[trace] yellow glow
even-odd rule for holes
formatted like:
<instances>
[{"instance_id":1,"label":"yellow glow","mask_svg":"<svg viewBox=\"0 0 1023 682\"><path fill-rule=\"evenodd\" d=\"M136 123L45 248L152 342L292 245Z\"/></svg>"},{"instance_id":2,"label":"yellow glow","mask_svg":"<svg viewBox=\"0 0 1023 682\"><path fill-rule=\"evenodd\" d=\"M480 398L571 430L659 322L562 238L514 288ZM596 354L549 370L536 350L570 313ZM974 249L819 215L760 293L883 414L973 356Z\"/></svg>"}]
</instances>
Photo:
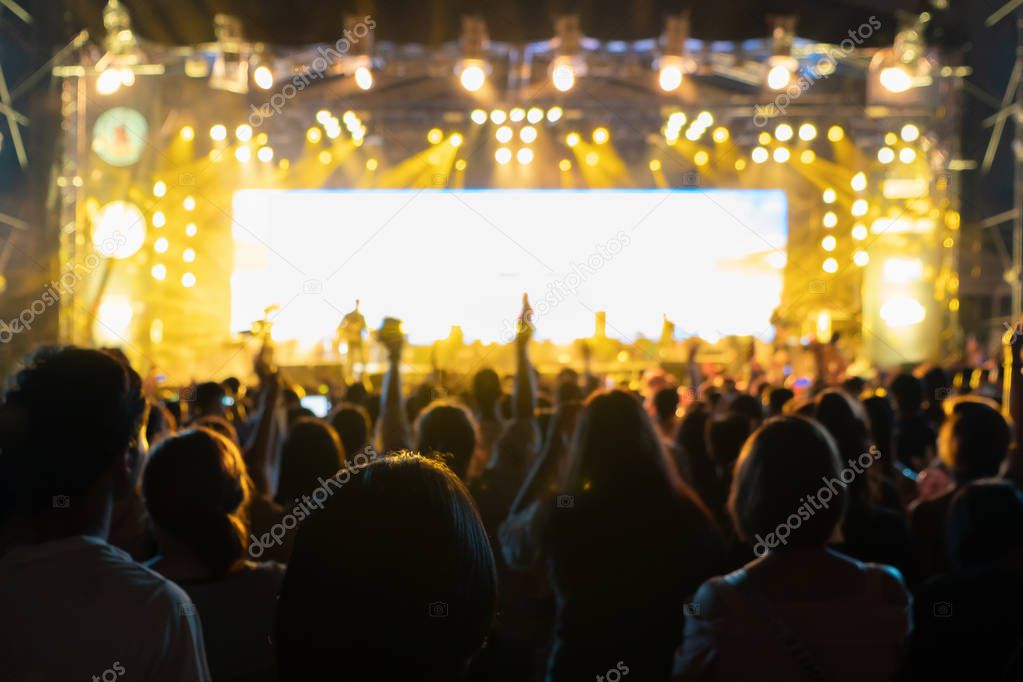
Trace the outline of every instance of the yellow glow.
<instances>
[{"instance_id":1,"label":"yellow glow","mask_svg":"<svg viewBox=\"0 0 1023 682\"><path fill-rule=\"evenodd\" d=\"M504 165L510 162L512 155L511 150L505 147L502 147L495 151L495 159L499 164Z\"/></svg>"},{"instance_id":2,"label":"yellow glow","mask_svg":"<svg viewBox=\"0 0 1023 682\"><path fill-rule=\"evenodd\" d=\"M609 131L604 127L599 127L593 130L592 136L593 142L597 144L605 144L609 139Z\"/></svg>"},{"instance_id":3,"label":"yellow glow","mask_svg":"<svg viewBox=\"0 0 1023 682\"><path fill-rule=\"evenodd\" d=\"M958 298L952 298L949 302L949 310L952 312L957 312L960 306Z\"/></svg>"},{"instance_id":4,"label":"yellow glow","mask_svg":"<svg viewBox=\"0 0 1023 682\"><path fill-rule=\"evenodd\" d=\"M834 125L829 128L827 135L828 139L832 142L836 142L841 141L844 137L844 131L842 127L837 125Z\"/></svg>"},{"instance_id":5,"label":"yellow glow","mask_svg":"<svg viewBox=\"0 0 1023 682\"><path fill-rule=\"evenodd\" d=\"M471 112L470 117L473 122L478 125L483 125L487 120L487 116L486 112L481 109L476 109Z\"/></svg>"},{"instance_id":6,"label":"yellow glow","mask_svg":"<svg viewBox=\"0 0 1023 682\"><path fill-rule=\"evenodd\" d=\"M777 147L773 153L773 157L776 162L781 163L787 162L790 158L790 153L787 147Z\"/></svg>"},{"instance_id":7,"label":"yellow glow","mask_svg":"<svg viewBox=\"0 0 1023 682\"><path fill-rule=\"evenodd\" d=\"M163 227L166 223L166 219L165 214L161 211L156 211L153 213L152 222L153 226L157 228Z\"/></svg>"},{"instance_id":8,"label":"yellow glow","mask_svg":"<svg viewBox=\"0 0 1023 682\"><path fill-rule=\"evenodd\" d=\"M817 134L817 129L813 124L805 123L799 127L798 135L801 140L806 141L810 141L816 138Z\"/></svg>"},{"instance_id":9,"label":"yellow glow","mask_svg":"<svg viewBox=\"0 0 1023 682\"><path fill-rule=\"evenodd\" d=\"M877 154L877 160L883 164L889 164L894 160L895 156L895 152L889 147L882 147Z\"/></svg>"},{"instance_id":10,"label":"yellow glow","mask_svg":"<svg viewBox=\"0 0 1023 682\"><path fill-rule=\"evenodd\" d=\"M378 160L374 158L369 158L366 162L365 166L368 171L373 171L377 170L378 166Z\"/></svg>"},{"instance_id":11,"label":"yellow glow","mask_svg":"<svg viewBox=\"0 0 1023 682\"><path fill-rule=\"evenodd\" d=\"M326 150L324 150L318 153L318 159L322 165L326 165L330 164L332 160L332 156L330 152Z\"/></svg>"},{"instance_id":12,"label":"yellow glow","mask_svg":"<svg viewBox=\"0 0 1023 682\"><path fill-rule=\"evenodd\" d=\"M434 144L438 144L442 141L444 137L443 132L438 128L433 128L428 131L427 135L427 139L429 143Z\"/></svg>"},{"instance_id":13,"label":"yellow glow","mask_svg":"<svg viewBox=\"0 0 1023 682\"><path fill-rule=\"evenodd\" d=\"M813 163L816 158L815 152L810 149L806 149L801 152L800 157L801 162L805 164L809 164Z\"/></svg>"},{"instance_id":14,"label":"yellow glow","mask_svg":"<svg viewBox=\"0 0 1023 682\"><path fill-rule=\"evenodd\" d=\"M580 141L580 136L576 132L570 133L566 136L566 144L570 147L574 147L578 145Z\"/></svg>"},{"instance_id":15,"label":"yellow glow","mask_svg":"<svg viewBox=\"0 0 1023 682\"><path fill-rule=\"evenodd\" d=\"M828 211L823 215L822 223L825 228L834 228L837 224L838 221L837 216L833 211Z\"/></svg>"},{"instance_id":16,"label":"yellow glow","mask_svg":"<svg viewBox=\"0 0 1023 682\"><path fill-rule=\"evenodd\" d=\"M526 114L524 109L520 107L515 107L510 110L509 115L509 120L512 122L521 122L525 118Z\"/></svg>"},{"instance_id":17,"label":"yellow glow","mask_svg":"<svg viewBox=\"0 0 1023 682\"><path fill-rule=\"evenodd\" d=\"M555 106L548 109L546 117L549 122L554 123L561 119L563 115L563 110L560 106Z\"/></svg>"},{"instance_id":18,"label":"yellow glow","mask_svg":"<svg viewBox=\"0 0 1023 682\"><path fill-rule=\"evenodd\" d=\"M712 134L712 139L717 143L722 143L726 142L729 138L729 131L724 126L720 126L715 128Z\"/></svg>"},{"instance_id":19,"label":"yellow glow","mask_svg":"<svg viewBox=\"0 0 1023 682\"><path fill-rule=\"evenodd\" d=\"M193 237L197 234L198 230L197 226L193 223L187 223L185 230L186 236Z\"/></svg>"},{"instance_id":20,"label":"yellow glow","mask_svg":"<svg viewBox=\"0 0 1023 682\"><path fill-rule=\"evenodd\" d=\"M674 112L667 118L667 128L678 130L687 122L687 116L682 112Z\"/></svg>"},{"instance_id":21,"label":"yellow glow","mask_svg":"<svg viewBox=\"0 0 1023 682\"><path fill-rule=\"evenodd\" d=\"M786 142L792 139L794 132L791 126L785 122L777 126L775 130L775 137L780 141Z\"/></svg>"},{"instance_id":22,"label":"yellow glow","mask_svg":"<svg viewBox=\"0 0 1023 682\"><path fill-rule=\"evenodd\" d=\"M101 73L97 79L97 92L102 95L109 95L114 93L121 87L122 79L119 69L109 67Z\"/></svg>"},{"instance_id":23,"label":"yellow glow","mask_svg":"<svg viewBox=\"0 0 1023 682\"><path fill-rule=\"evenodd\" d=\"M285 171L290 168L290 161L287 159L281 159L278 163L278 168Z\"/></svg>"},{"instance_id":24,"label":"yellow glow","mask_svg":"<svg viewBox=\"0 0 1023 682\"><path fill-rule=\"evenodd\" d=\"M853 263L859 267L865 267L869 262L869 255L866 251L858 250L853 255Z\"/></svg>"},{"instance_id":25,"label":"yellow glow","mask_svg":"<svg viewBox=\"0 0 1023 682\"><path fill-rule=\"evenodd\" d=\"M661 162L657 159L652 159L649 163L649 168L652 172L656 172L661 170Z\"/></svg>"},{"instance_id":26,"label":"yellow glow","mask_svg":"<svg viewBox=\"0 0 1023 682\"><path fill-rule=\"evenodd\" d=\"M196 278L194 274L190 272L187 272L182 275L181 283L185 288L189 288L193 287L196 283Z\"/></svg>"},{"instance_id":27,"label":"yellow glow","mask_svg":"<svg viewBox=\"0 0 1023 682\"><path fill-rule=\"evenodd\" d=\"M589 166L596 166L599 162L600 158L598 152L592 151L586 154L585 161Z\"/></svg>"},{"instance_id":28,"label":"yellow glow","mask_svg":"<svg viewBox=\"0 0 1023 682\"><path fill-rule=\"evenodd\" d=\"M698 150L694 155L693 159L695 164L698 166L702 166L706 165L709 161L709 155L706 151L702 150Z\"/></svg>"},{"instance_id":29,"label":"yellow glow","mask_svg":"<svg viewBox=\"0 0 1023 682\"><path fill-rule=\"evenodd\" d=\"M866 226L861 223L856 223L852 229L851 234L854 240L861 241L866 239L868 235L868 230Z\"/></svg>"},{"instance_id":30,"label":"yellow glow","mask_svg":"<svg viewBox=\"0 0 1023 682\"><path fill-rule=\"evenodd\" d=\"M950 237L948 237L943 240L943 246L946 248L952 248L954 245L954 239Z\"/></svg>"},{"instance_id":31,"label":"yellow glow","mask_svg":"<svg viewBox=\"0 0 1023 682\"><path fill-rule=\"evenodd\" d=\"M166 183L158 180L158 181L154 183L153 192L154 196L158 197L162 197L166 195L167 189Z\"/></svg>"},{"instance_id":32,"label":"yellow glow","mask_svg":"<svg viewBox=\"0 0 1023 682\"><path fill-rule=\"evenodd\" d=\"M704 128L708 127L714 123L714 118L712 114L708 111L704 110L699 112L696 121Z\"/></svg>"},{"instance_id":33,"label":"yellow glow","mask_svg":"<svg viewBox=\"0 0 1023 682\"><path fill-rule=\"evenodd\" d=\"M918 301L907 296L901 296L890 299L880 307L880 315L889 327L900 327L909 326L921 323L926 318L926 310Z\"/></svg>"},{"instance_id":34,"label":"yellow glow","mask_svg":"<svg viewBox=\"0 0 1023 682\"><path fill-rule=\"evenodd\" d=\"M182 127L179 134L182 140L187 141L192 141L195 136L195 132L193 126L187 125Z\"/></svg>"},{"instance_id":35,"label":"yellow glow","mask_svg":"<svg viewBox=\"0 0 1023 682\"><path fill-rule=\"evenodd\" d=\"M372 72L368 67L360 66L355 71L354 78L358 87L363 90L369 90L373 85L374 80Z\"/></svg>"},{"instance_id":36,"label":"yellow glow","mask_svg":"<svg viewBox=\"0 0 1023 682\"><path fill-rule=\"evenodd\" d=\"M225 126L221 124L217 124L212 126L209 133L211 139L215 141L222 141L226 139L227 132Z\"/></svg>"},{"instance_id":37,"label":"yellow glow","mask_svg":"<svg viewBox=\"0 0 1023 682\"><path fill-rule=\"evenodd\" d=\"M574 70L569 64L560 64L555 66L551 73L551 79L555 88L560 91L565 92L571 89L575 83L575 75Z\"/></svg>"},{"instance_id":38,"label":"yellow glow","mask_svg":"<svg viewBox=\"0 0 1023 682\"><path fill-rule=\"evenodd\" d=\"M465 159L458 159L455 163L455 171L461 172L466 169L467 163Z\"/></svg>"},{"instance_id":39,"label":"yellow glow","mask_svg":"<svg viewBox=\"0 0 1023 682\"><path fill-rule=\"evenodd\" d=\"M763 147L757 147L752 150L751 155L752 160L756 163L761 164L767 161L769 157L769 152Z\"/></svg>"},{"instance_id":40,"label":"yellow glow","mask_svg":"<svg viewBox=\"0 0 1023 682\"><path fill-rule=\"evenodd\" d=\"M518 162L522 165L527 165L531 163L533 159L534 155L532 149L528 148L520 148L516 155Z\"/></svg>"},{"instance_id":41,"label":"yellow glow","mask_svg":"<svg viewBox=\"0 0 1023 682\"><path fill-rule=\"evenodd\" d=\"M923 277L923 261L917 258L888 258L883 265L883 282L891 284L903 284L916 282Z\"/></svg>"},{"instance_id":42,"label":"yellow glow","mask_svg":"<svg viewBox=\"0 0 1023 682\"><path fill-rule=\"evenodd\" d=\"M322 134L320 129L316 127L310 127L307 131L306 138L309 143L316 144L320 142L322 138Z\"/></svg>"},{"instance_id":43,"label":"yellow glow","mask_svg":"<svg viewBox=\"0 0 1023 682\"><path fill-rule=\"evenodd\" d=\"M663 91L668 92L676 90L681 85L683 78L683 74L681 69L675 65L667 65L660 69L658 78L659 86Z\"/></svg>"},{"instance_id":44,"label":"yellow glow","mask_svg":"<svg viewBox=\"0 0 1023 682\"><path fill-rule=\"evenodd\" d=\"M760 145L765 145L770 144L772 139L771 134L763 130L758 136L758 141Z\"/></svg>"},{"instance_id":45,"label":"yellow glow","mask_svg":"<svg viewBox=\"0 0 1023 682\"><path fill-rule=\"evenodd\" d=\"M741 171L745 169L747 165L746 160L740 158L735 161L734 167L736 171Z\"/></svg>"},{"instance_id":46,"label":"yellow glow","mask_svg":"<svg viewBox=\"0 0 1023 682\"><path fill-rule=\"evenodd\" d=\"M194 262L196 258L196 253L194 249L190 248L185 248L182 255L184 262L189 263Z\"/></svg>"},{"instance_id":47,"label":"yellow glow","mask_svg":"<svg viewBox=\"0 0 1023 682\"><path fill-rule=\"evenodd\" d=\"M906 147L899 151L899 159L902 163L907 164L912 163L916 158L916 153L914 149Z\"/></svg>"},{"instance_id":48,"label":"yellow glow","mask_svg":"<svg viewBox=\"0 0 1023 682\"><path fill-rule=\"evenodd\" d=\"M705 129L701 127L694 122L687 130L685 134L686 138L691 141L695 141L699 139L702 135Z\"/></svg>"},{"instance_id":49,"label":"yellow glow","mask_svg":"<svg viewBox=\"0 0 1023 682\"><path fill-rule=\"evenodd\" d=\"M134 310L131 300L124 296L114 296L108 295L104 299L102 304L97 308L97 323L95 327L96 334L102 341L115 342L121 342L130 336L131 323L134 315Z\"/></svg>"},{"instance_id":50,"label":"yellow glow","mask_svg":"<svg viewBox=\"0 0 1023 682\"><path fill-rule=\"evenodd\" d=\"M836 201L837 195L834 189L830 188L826 188L822 194L822 199L825 204L832 204Z\"/></svg>"},{"instance_id":51,"label":"yellow glow","mask_svg":"<svg viewBox=\"0 0 1023 682\"><path fill-rule=\"evenodd\" d=\"M500 125L504 123L507 119L507 115L504 110L498 109L493 109L490 114L490 121L496 125Z\"/></svg>"},{"instance_id":52,"label":"yellow glow","mask_svg":"<svg viewBox=\"0 0 1023 682\"><path fill-rule=\"evenodd\" d=\"M151 270L151 274L156 280L161 281L165 280L167 272L166 266L162 264L158 263L153 266Z\"/></svg>"},{"instance_id":53,"label":"yellow glow","mask_svg":"<svg viewBox=\"0 0 1023 682\"><path fill-rule=\"evenodd\" d=\"M559 169L563 172L569 172L572 168L572 162L568 159L561 159L559 163Z\"/></svg>"},{"instance_id":54,"label":"yellow glow","mask_svg":"<svg viewBox=\"0 0 1023 682\"><path fill-rule=\"evenodd\" d=\"M896 93L900 93L904 92L912 87L912 79L908 72L902 67L887 67L882 70L879 77L881 85L891 92Z\"/></svg>"},{"instance_id":55,"label":"yellow glow","mask_svg":"<svg viewBox=\"0 0 1023 682\"><path fill-rule=\"evenodd\" d=\"M851 180L851 186L854 191L862 191L866 189L867 185L867 178L865 173L861 171L856 173Z\"/></svg>"},{"instance_id":56,"label":"yellow glow","mask_svg":"<svg viewBox=\"0 0 1023 682\"><path fill-rule=\"evenodd\" d=\"M248 142L252 137L253 132L251 127L247 124L241 124L236 128L235 133L237 139L242 142Z\"/></svg>"},{"instance_id":57,"label":"yellow glow","mask_svg":"<svg viewBox=\"0 0 1023 682\"><path fill-rule=\"evenodd\" d=\"M821 245L824 250L829 252L834 251L837 246L837 239L831 235L826 235L822 240Z\"/></svg>"},{"instance_id":58,"label":"yellow glow","mask_svg":"<svg viewBox=\"0 0 1023 682\"><path fill-rule=\"evenodd\" d=\"M269 162L273 160L274 153L272 147L265 146L261 147L257 150L257 158L262 162Z\"/></svg>"},{"instance_id":59,"label":"yellow glow","mask_svg":"<svg viewBox=\"0 0 1023 682\"><path fill-rule=\"evenodd\" d=\"M254 81L258 87L264 90L268 90L273 87L274 79L272 71L266 65L260 65L254 70L253 75Z\"/></svg>"},{"instance_id":60,"label":"yellow glow","mask_svg":"<svg viewBox=\"0 0 1023 682\"><path fill-rule=\"evenodd\" d=\"M513 135L512 129L508 126L501 126L496 132L496 138L498 142L503 143L508 143L512 139Z\"/></svg>"},{"instance_id":61,"label":"yellow glow","mask_svg":"<svg viewBox=\"0 0 1023 682\"><path fill-rule=\"evenodd\" d=\"M470 92L475 92L481 89L485 83L486 77L485 70L479 65L474 63L466 66L462 71L459 77L461 85L464 89Z\"/></svg>"},{"instance_id":62,"label":"yellow glow","mask_svg":"<svg viewBox=\"0 0 1023 682\"><path fill-rule=\"evenodd\" d=\"M832 257L828 257L822 264L822 268L825 272L829 273L833 273L837 272L838 268L838 263L836 259Z\"/></svg>"},{"instance_id":63,"label":"yellow glow","mask_svg":"<svg viewBox=\"0 0 1023 682\"><path fill-rule=\"evenodd\" d=\"M900 131L902 140L906 142L912 142L918 139L920 135L919 128L913 124L905 124Z\"/></svg>"},{"instance_id":64,"label":"yellow glow","mask_svg":"<svg viewBox=\"0 0 1023 682\"><path fill-rule=\"evenodd\" d=\"M322 109L316 112L315 117L316 121L322 125L326 125L332 118L331 112ZM350 114L352 112L346 112L346 114Z\"/></svg>"},{"instance_id":65,"label":"yellow glow","mask_svg":"<svg viewBox=\"0 0 1023 682\"><path fill-rule=\"evenodd\" d=\"M869 205L866 199L857 199L853 204L850 211L853 216L859 217L865 215L869 209Z\"/></svg>"},{"instance_id":66,"label":"yellow glow","mask_svg":"<svg viewBox=\"0 0 1023 682\"><path fill-rule=\"evenodd\" d=\"M169 243L168 239L164 237L159 237L154 243L154 250L158 253L165 253L169 247Z\"/></svg>"},{"instance_id":67,"label":"yellow glow","mask_svg":"<svg viewBox=\"0 0 1023 682\"><path fill-rule=\"evenodd\" d=\"M246 163L250 161L251 157L251 151L249 147L242 146L244 147L238 147L235 151L235 157L238 161L242 163Z\"/></svg>"},{"instance_id":68,"label":"yellow glow","mask_svg":"<svg viewBox=\"0 0 1023 682\"><path fill-rule=\"evenodd\" d=\"M449 140L450 146L457 148L462 145L464 140L463 136L460 133L456 132L450 136Z\"/></svg>"},{"instance_id":69,"label":"yellow glow","mask_svg":"<svg viewBox=\"0 0 1023 682\"><path fill-rule=\"evenodd\" d=\"M893 132L887 132L884 139L886 145L893 146L897 144L899 137Z\"/></svg>"},{"instance_id":70,"label":"yellow glow","mask_svg":"<svg viewBox=\"0 0 1023 682\"><path fill-rule=\"evenodd\" d=\"M519 134L521 141L527 144L531 143L535 140L537 136L537 132L535 128L527 125L521 129Z\"/></svg>"}]
</instances>

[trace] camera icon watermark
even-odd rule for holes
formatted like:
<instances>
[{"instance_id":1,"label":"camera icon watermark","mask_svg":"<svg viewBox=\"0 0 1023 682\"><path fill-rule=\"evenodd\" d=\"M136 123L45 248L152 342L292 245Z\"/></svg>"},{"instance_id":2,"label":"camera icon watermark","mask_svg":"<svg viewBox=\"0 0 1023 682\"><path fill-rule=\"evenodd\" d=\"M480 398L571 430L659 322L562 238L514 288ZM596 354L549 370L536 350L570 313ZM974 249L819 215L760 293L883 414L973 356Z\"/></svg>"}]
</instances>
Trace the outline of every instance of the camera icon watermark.
<instances>
[{"instance_id":1,"label":"camera icon watermark","mask_svg":"<svg viewBox=\"0 0 1023 682\"><path fill-rule=\"evenodd\" d=\"M179 390L179 402L193 402L196 397L196 390L194 386L187 386L189 387L184 387Z\"/></svg>"},{"instance_id":2,"label":"camera icon watermark","mask_svg":"<svg viewBox=\"0 0 1023 682\"><path fill-rule=\"evenodd\" d=\"M945 618L950 618L953 614L952 604L949 602L934 602L932 611L934 617Z\"/></svg>"},{"instance_id":3,"label":"camera icon watermark","mask_svg":"<svg viewBox=\"0 0 1023 682\"><path fill-rule=\"evenodd\" d=\"M428 614L431 618L446 618L449 614L449 607L447 603L440 601L429 603Z\"/></svg>"},{"instance_id":4,"label":"camera icon watermark","mask_svg":"<svg viewBox=\"0 0 1023 682\"><path fill-rule=\"evenodd\" d=\"M57 495L52 497L52 504L54 508L61 509L70 508L70 500L69 496L65 495Z\"/></svg>"},{"instance_id":5,"label":"camera icon watermark","mask_svg":"<svg viewBox=\"0 0 1023 682\"><path fill-rule=\"evenodd\" d=\"M809 281L809 289L810 293L817 294L822 294L826 292L826 285L825 281L817 279Z\"/></svg>"},{"instance_id":6,"label":"camera icon watermark","mask_svg":"<svg viewBox=\"0 0 1023 682\"><path fill-rule=\"evenodd\" d=\"M694 603L685 603L683 609L685 616L691 616L698 617L700 614L700 608L698 604Z\"/></svg>"},{"instance_id":7,"label":"camera icon watermark","mask_svg":"<svg viewBox=\"0 0 1023 682\"><path fill-rule=\"evenodd\" d=\"M179 609L182 615L190 617L195 615L195 608L194 604L190 603L184 603L179 606Z\"/></svg>"},{"instance_id":8,"label":"camera icon watermark","mask_svg":"<svg viewBox=\"0 0 1023 682\"><path fill-rule=\"evenodd\" d=\"M935 389L934 396L936 401L940 402L952 397L952 389L945 387L940 387Z\"/></svg>"},{"instance_id":9,"label":"camera icon watermark","mask_svg":"<svg viewBox=\"0 0 1023 682\"><path fill-rule=\"evenodd\" d=\"M302 290L304 294L320 295L323 291L323 284L322 280L316 279L306 279L302 285Z\"/></svg>"},{"instance_id":10,"label":"camera icon watermark","mask_svg":"<svg viewBox=\"0 0 1023 682\"><path fill-rule=\"evenodd\" d=\"M570 495L563 494L558 496L556 502L558 508L570 508L574 507L574 497Z\"/></svg>"},{"instance_id":11,"label":"camera icon watermark","mask_svg":"<svg viewBox=\"0 0 1023 682\"><path fill-rule=\"evenodd\" d=\"M178 184L182 186L191 186L195 185L196 179L194 174L190 172L184 172L179 174L178 179Z\"/></svg>"},{"instance_id":12,"label":"camera icon watermark","mask_svg":"<svg viewBox=\"0 0 1023 682\"><path fill-rule=\"evenodd\" d=\"M680 187L698 187L702 185L701 181L702 179L700 173L694 171L690 171L682 174L679 184Z\"/></svg>"}]
</instances>

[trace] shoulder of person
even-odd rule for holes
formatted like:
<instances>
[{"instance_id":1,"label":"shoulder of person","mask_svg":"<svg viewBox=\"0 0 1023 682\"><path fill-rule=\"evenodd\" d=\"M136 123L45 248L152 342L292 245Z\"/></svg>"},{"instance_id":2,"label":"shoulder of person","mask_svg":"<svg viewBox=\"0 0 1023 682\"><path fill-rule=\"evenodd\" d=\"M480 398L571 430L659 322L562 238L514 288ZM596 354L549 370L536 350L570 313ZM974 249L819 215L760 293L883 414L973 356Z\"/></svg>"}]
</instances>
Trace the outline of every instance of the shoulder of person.
<instances>
[{"instance_id":1,"label":"shoulder of person","mask_svg":"<svg viewBox=\"0 0 1023 682\"><path fill-rule=\"evenodd\" d=\"M692 599L691 614L703 619L718 619L726 617L735 611L734 607L737 596L736 588L734 583L743 579L735 574L731 574L727 576L716 576L704 582L697 590Z\"/></svg>"},{"instance_id":2,"label":"shoulder of person","mask_svg":"<svg viewBox=\"0 0 1023 682\"><path fill-rule=\"evenodd\" d=\"M905 581L900 571L891 565L872 563L865 563L860 566L865 573L865 578L871 582L873 593L879 596L883 601L901 605L905 605L909 600L909 593L906 587Z\"/></svg>"}]
</instances>

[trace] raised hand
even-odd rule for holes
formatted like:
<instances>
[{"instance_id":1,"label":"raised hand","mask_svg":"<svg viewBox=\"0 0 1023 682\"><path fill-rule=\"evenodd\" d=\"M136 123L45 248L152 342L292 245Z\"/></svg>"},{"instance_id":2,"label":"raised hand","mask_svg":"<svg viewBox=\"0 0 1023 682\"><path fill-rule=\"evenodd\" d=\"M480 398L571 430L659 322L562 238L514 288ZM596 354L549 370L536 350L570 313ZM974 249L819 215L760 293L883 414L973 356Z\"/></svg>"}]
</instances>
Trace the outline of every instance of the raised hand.
<instances>
[{"instance_id":1,"label":"raised hand","mask_svg":"<svg viewBox=\"0 0 1023 682\"><path fill-rule=\"evenodd\" d=\"M516 344L520 347L524 347L531 339L534 331L533 310L529 302L528 293L523 293L522 302L522 308L517 321L516 330Z\"/></svg>"},{"instance_id":2,"label":"raised hand","mask_svg":"<svg viewBox=\"0 0 1023 682\"><path fill-rule=\"evenodd\" d=\"M377 335L380 343L384 346L388 353L390 359L400 359L404 341L400 321L394 318L385 318L382 326Z\"/></svg>"}]
</instances>

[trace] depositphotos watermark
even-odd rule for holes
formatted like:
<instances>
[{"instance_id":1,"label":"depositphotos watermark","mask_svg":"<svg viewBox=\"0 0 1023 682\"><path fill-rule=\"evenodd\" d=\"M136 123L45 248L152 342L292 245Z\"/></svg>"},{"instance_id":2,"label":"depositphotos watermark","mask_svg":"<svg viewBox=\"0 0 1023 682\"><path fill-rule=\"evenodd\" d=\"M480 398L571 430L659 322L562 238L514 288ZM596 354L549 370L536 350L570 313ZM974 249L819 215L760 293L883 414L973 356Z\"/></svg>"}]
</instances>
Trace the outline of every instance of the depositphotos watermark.
<instances>
[{"instance_id":1,"label":"depositphotos watermark","mask_svg":"<svg viewBox=\"0 0 1023 682\"><path fill-rule=\"evenodd\" d=\"M848 55L881 28L881 22L873 14L867 21L856 28L848 31L848 38L842 40L836 48L828 47L824 56L816 63L798 73L796 78L791 81L785 90L778 94L773 102L765 106L755 105L753 121L756 127L765 127L773 117L784 116L791 103L812 87L818 80L826 79L836 72L838 61Z\"/></svg>"},{"instance_id":2,"label":"depositphotos watermark","mask_svg":"<svg viewBox=\"0 0 1023 682\"><path fill-rule=\"evenodd\" d=\"M596 675L596 682L617 682L630 673L630 668L622 661L618 661L615 667L611 668L603 675Z\"/></svg>"},{"instance_id":3,"label":"depositphotos watermark","mask_svg":"<svg viewBox=\"0 0 1023 682\"><path fill-rule=\"evenodd\" d=\"M313 509L321 509L325 501L337 490L350 481L353 474L359 474L378 454L368 445L364 450L353 457L353 461L328 479L318 478L320 485L315 488L310 495L303 495L301 501L296 502L289 513L285 514L279 523L273 525L268 532L257 538L254 534L250 534L251 542L247 551L252 559L258 560L268 548L274 545L281 546L287 532L297 527L298 523L311 515Z\"/></svg>"},{"instance_id":4,"label":"depositphotos watermark","mask_svg":"<svg viewBox=\"0 0 1023 682\"><path fill-rule=\"evenodd\" d=\"M800 505L793 514L789 515L784 522L779 524L773 532L767 534L766 538L757 535L753 550L756 556L761 557L770 549L786 545L791 533L797 530L803 522L809 520L818 510L827 509L831 500L838 494L836 486L846 487L882 456L881 452L872 445L868 452L861 453L856 460L847 460L848 465L839 472L838 478L822 477L823 484L816 493L803 497Z\"/></svg>"},{"instance_id":5,"label":"depositphotos watermark","mask_svg":"<svg viewBox=\"0 0 1023 682\"><path fill-rule=\"evenodd\" d=\"M272 95L268 101L259 106L250 105L251 111L247 121L254 128L260 127L266 119L281 114L286 104L314 81L324 78L330 66L341 59L376 27L376 21L368 14L350 29L343 31L342 37L337 40L332 48L317 47L318 56L312 60L310 65L303 67L302 71L294 76L276 93Z\"/></svg>"}]
</instances>

